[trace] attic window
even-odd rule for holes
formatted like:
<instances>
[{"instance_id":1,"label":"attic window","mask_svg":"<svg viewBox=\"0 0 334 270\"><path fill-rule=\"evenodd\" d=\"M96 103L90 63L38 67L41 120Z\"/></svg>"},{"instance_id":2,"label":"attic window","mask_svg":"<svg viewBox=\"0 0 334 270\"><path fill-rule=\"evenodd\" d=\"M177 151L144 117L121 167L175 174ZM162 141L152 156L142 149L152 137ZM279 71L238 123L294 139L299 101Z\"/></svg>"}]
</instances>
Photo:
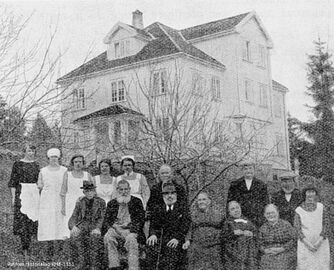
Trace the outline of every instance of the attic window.
<instances>
[{"instance_id":1,"label":"attic window","mask_svg":"<svg viewBox=\"0 0 334 270\"><path fill-rule=\"evenodd\" d=\"M129 55L130 53L130 41L128 40L123 40L121 41L115 42L114 44L115 58L121 58Z\"/></svg>"}]
</instances>

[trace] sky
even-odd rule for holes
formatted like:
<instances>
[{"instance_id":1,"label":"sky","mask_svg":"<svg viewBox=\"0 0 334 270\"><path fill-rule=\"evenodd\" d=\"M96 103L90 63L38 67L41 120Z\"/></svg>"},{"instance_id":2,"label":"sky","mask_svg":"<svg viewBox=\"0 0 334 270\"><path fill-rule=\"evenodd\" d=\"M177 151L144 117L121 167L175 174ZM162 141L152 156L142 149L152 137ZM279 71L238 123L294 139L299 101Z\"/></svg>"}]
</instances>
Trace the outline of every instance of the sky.
<instances>
[{"instance_id":1,"label":"sky","mask_svg":"<svg viewBox=\"0 0 334 270\"><path fill-rule=\"evenodd\" d=\"M314 46L313 42L319 38L327 44L329 51L334 52L334 0L328 0L205 0L88 0L82 1L74 0L60 1L50 0L30 1L6 1L0 2L19 16L28 17L32 15L23 35L27 46L32 45L38 40L47 40L54 29L57 29L56 38L52 49L55 54L60 52L65 53L61 60L61 68L58 74L62 75L80 65L87 59L92 58L107 49L102 40L117 21L132 24L132 12L138 9L143 12L144 27L157 21L176 29L180 29L224 18L251 11L256 11L273 41L274 46L271 52L272 72L272 77L290 89L287 95L287 109L291 115L303 121L312 120L312 115L305 104L312 105L312 101L305 93L308 84L307 79L307 55L314 53Z\"/></svg>"}]
</instances>

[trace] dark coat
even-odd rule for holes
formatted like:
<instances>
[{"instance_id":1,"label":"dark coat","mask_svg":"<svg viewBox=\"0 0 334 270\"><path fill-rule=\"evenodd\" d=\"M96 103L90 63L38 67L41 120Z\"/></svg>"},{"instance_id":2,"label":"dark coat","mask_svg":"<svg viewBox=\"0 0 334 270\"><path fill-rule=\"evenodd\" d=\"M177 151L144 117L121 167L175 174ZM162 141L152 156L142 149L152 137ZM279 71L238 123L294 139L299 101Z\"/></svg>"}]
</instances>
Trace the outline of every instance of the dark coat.
<instances>
[{"instance_id":1,"label":"dark coat","mask_svg":"<svg viewBox=\"0 0 334 270\"><path fill-rule=\"evenodd\" d=\"M188 232L191 222L190 214L189 209L186 204L181 203L177 201L174 205L174 207L172 211L167 212L165 204L161 205L157 205L152 212L149 233L150 236L155 235L159 238L162 232L163 236L164 242L168 242L174 238L178 240L180 244L184 242L185 237Z\"/></svg>"},{"instance_id":2,"label":"dark coat","mask_svg":"<svg viewBox=\"0 0 334 270\"><path fill-rule=\"evenodd\" d=\"M254 177L252 183L250 190L248 190L245 181L243 177L232 182L229 189L227 202L236 201L241 204L242 214L246 217L254 224L259 227L263 224L265 220L263 215L265 206L269 203L269 197L267 189L267 185L260 180Z\"/></svg>"},{"instance_id":3,"label":"dark coat","mask_svg":"<svg viewBox=\"0 0 334 270\"><path fill-rule=\"evenodd\" d=\"M148 219L150 219L151 212L152 212L155 206L160 205L165 205L162 194L162 182L158 182L160 183L155 184L151 189L150 197L148 201L146 210L147 212ZM187 204L187 197L186 192L183 186L179 185L176 181L172 181L172 182L175 187L177 195L177 201L181 203Z\"/></svg>"},{"instance_id":4,"label":"dark coat","mask_svg":"<svg viewBox=\"0 0 334 270\"><path fill-rule=\"evenodd\" d=\"M289 202L286 200L284 191L282 190L279 191L273 194L272 199L272 203L276 205L278 207L280 218L284 220L289 221L291 225L295 225L294 224L295 209L301 204L302 200L300 191L298 189L294 189L291 195L291 198Z\"/></svg>"},{"instance_id":5,"label":"dark coat","mask_svg":"<svg viewBox=\"0 0 334 270\"><path fill-rule=\"evenodd\" d=\"M76 205L72 215L70 219L69 218L68 226L70 230L75 226L79 228L80 228L80 224L82 224L85 219L86 218L87 218L91 220L90 225L89 227L95 229L97 228L101 230L104 216L105 215L106 205L104 200L103 199L96 196L92 199L94 200L93 204L92 209L93 216L91 217L85 217L87 204L89 201L87 197L83 196L84 197L80 197L76 203Z\"/></svg>"},{"instance_id":6,"label":"dark coat","mask_svg":"<svg viewBox=\"0 0 334 270\"><path fill-rule=\"evenodd\" d=\"M143 228L145 220L145 210L144 212L142 201L138 198L131 196L130 202L129 202L128 206L131 222L129 225L131 233L136 233L138 236L138 243L145 243L145 236L143 232ZM116 198L112 200L107 203L107 208L102 228L102 235L106 234L108 230L112 227L117 220L118 211L119 207L119 203L118 203Z\"/></svg>"}]
</instances>

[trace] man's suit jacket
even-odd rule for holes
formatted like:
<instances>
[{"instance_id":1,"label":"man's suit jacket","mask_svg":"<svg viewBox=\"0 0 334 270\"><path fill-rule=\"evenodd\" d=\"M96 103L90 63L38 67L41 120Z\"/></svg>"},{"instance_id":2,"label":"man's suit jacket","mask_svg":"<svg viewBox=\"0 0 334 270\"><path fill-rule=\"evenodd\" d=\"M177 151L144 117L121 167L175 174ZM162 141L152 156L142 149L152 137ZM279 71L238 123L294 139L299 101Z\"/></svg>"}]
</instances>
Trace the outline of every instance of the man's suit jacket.
<instances>
[{"instance_id":1,"label":"man's suit jacket","mask_svg":"<svg viewBox=\"0 0 334 270\"><path fill-rule=\"evenodd\" d=\"M146 210L148 218L149 220L151 214L154 209L155 206L160 205L165 205L162 194L162 182L159 182L152 187L150 197L148 201ZM174 181L172 181L172 183L175 187L177 195L177 201L182 203L187 204L187 196L184 187L180 185Z\"/></svg>"},{"instance_id":2,"label":"man's suit jacket","mask_svg":"<svg viewBox=\"0 0 334 270\"><path fill-rule=\"evenodd\" d=\"M90 227L95 229L97 228L101 230L104 216L105 214L106 206L105 201L101 198L100 198L96 196L92 199L94 200L92 208L92 217L86 217L92 221ZM72 215L70 219L69 218L68 226L70 230L75 226L79 228L80 229L81 225L84 220L86 213L86 209L88 201L88 197L82 196L84 197L80 197L76 203L76 205Z\"/></svg>"},{"instance_id":3,"label":"man's suit jacket","mask_svg":"<svg viewBox=\"0 0 334 270\"><path fill-rule=\"evenodd\" d=\"M265 220L264 216L264 210L265 206L269 203L269 197L267 189L267 185L260 180L254 177L252 183L250 190L248 190L245 181L244 176L232 182L229 189L227 202L233 201L237 201L241 206L242 214L249 219L258 227L259 227L263 224Z\"/></svg>"},{"instance_id":4,"label":"man's suit jacket","mask_svg":"<svg viewBox=\"0 0 334 270\"><path fill-rule=\"evenodd\" d=\"M295 225L294 224L295 209L301 204L302 200L300 191L298 189L294 189L291 195L291 198L289 202L286 200L284 191L282 190L279 191L273 194L271 202L276 205L278 207L279 213L281 219L289 221L291 225Z\"/></svg>"},{"instance_id":5,"label":"man's suit jacket","mask_svg":"<svg viewBox=\"0 0 334 270\"><path fill-rule=\"evenodd\" d=\"M128 204L128 208L130 216L131 222L129 225L129 229L131 233L137 233L137 239L139 243L145 243L145 236L143 232L143 228L145 220L145 213L141 199L132 196ZM107 203L107 208L102 228L102 235L104 235L114 224L117 220L118 212L119 208L119 204L116 198L112 200Z\"/></svg>"},{"instance_id":6,"label":"man's suit jacket","mask_svg":"<svg viewBox=\"0 0 334 270\"><path fill-rule=\"evenodd\" d=\"M188 205L177 201L174 205L174 209L168 212L165 204L161 205L157 205L152 212L151 217L151 221L150 226L149 235L155 235L159 238L162 232L164 241L169 241L174 238L180 241L180 243L184 242L184 239L189 229L191 221Z\"/></svg>"}]
</instances>

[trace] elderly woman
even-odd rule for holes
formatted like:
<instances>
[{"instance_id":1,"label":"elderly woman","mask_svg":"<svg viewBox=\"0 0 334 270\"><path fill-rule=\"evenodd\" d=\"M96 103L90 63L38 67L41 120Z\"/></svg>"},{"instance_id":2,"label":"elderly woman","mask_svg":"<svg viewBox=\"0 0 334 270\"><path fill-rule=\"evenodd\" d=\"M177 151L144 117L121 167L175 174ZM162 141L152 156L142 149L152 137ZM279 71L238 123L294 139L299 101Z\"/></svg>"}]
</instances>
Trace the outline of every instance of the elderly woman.
<instances>
[{"instance_id":1,"label":"elderly woman","mask_svg":"<svg viewBox=\"0 0 334 270\"><path fill-rule=\"evenodd\" d=\"M330 231L329 215L324 205L317 201L318 195L318 191L314 186L309 186L302 191L302 204L296 209L295 220L295 226L298 235L297 254L297 264L299 270L330 270L330 251L328 238Z\"/></svg>"},{"instance_id":2,"label":"elderly woman","mask_svg":"<svg viewBox=\"0 0 334 270\"><path fill-rule=\"evenodd\" d=\"M61 201L60 192L64 175L67 170L67 168L59 164L60 154L60 150L56 148L52 148L47 151L47 155L49 163L46 167L42 168L40 172L37 185L40 190L39 216L38 219L38 241L46 241L63 240L65 236L65 232L67 227L65 223L65 218L61 212ZM54 242L48 242L49 246L48 253L49 257L54 255Z\"/></svg>"},{"instance_id":3,"label":"elderly woman","mask_svg":"<svg viewBox=\"0 0 334 270\"><path fill-rule=\"evenodd\" d=\"M95 179L97 196L105 200L107 204L111 199L112 194L114 190L114 186L113 181L114 183L114 178L110 175L112 168L111 161L108 159L102 159L99 163L98 167L101 175L97 175L93 178Z\"/></svg>"},{"instance_id":4,"label":"elderly woman","mask_svg":"<svg viewBox=\"0 0 334 270\"><path fill-rule=\"evenodd\" d=\"M280 219L278 210L276 206L272 204L270 204L265 207L264 215L266 219L266 223L260 227L259 234L259 241L260 249L263 253L260 264L260 269L265 270L296 270L295 259L295 241L296 237L294 229L288 221Z\"/></svg>"},{"instance_id":5,"label":"elderly woman","mask_svg":"<svg viewBox=\"0 0 334 270\"><path fill-rule=\"evenodd\" d=\"M241 207L239 203L235 201L231 201L228 205L228 217L224 225L223 232L224 256L225 268L231 270L240 270L244 269L251 270L256 269L256 251L255 242L256 228L251 221L246 218L242 215Z\"/></svg>"},{"instance_id":6,"label":"elderly woman","mask_svg":"<svg viewBox=\"0 0 334 270\"><path fill-rule=\"evenodd\" d=\"M21 199L25 190L29 191L29 188L34 188L37 190L36 184L38 179L39 169L39 165L35 162L35 158L36 150L35 146L27 145L24 150L24 156L21 160L17 161L13 164L11 175L8 186L11 190L12 198L12 202L14 211L13 230L13 234L20 236L23 255L28 256L32 236L36 234L37 224L38 223L28 217L27 214L23 213L21 207L25 207L21 203Z\"/></svg>"},{"instance_id":7,"label":"elderly woman","mask_svg":"<svg viewBox=\"0 0 334 270\"><path fill-rule=\"evenodd\" d=\"M183 245L183 249L189 249L188 256L189 254L189 269L194 270L206 269L217 270L222 269L221 254L221 230L223 218L223 213L217 206L213 204L207 192L201 192L196 199L196 204L191 213L192 221L191 228L186 239L186 241Z\"/></svg>"}]
</instances>

